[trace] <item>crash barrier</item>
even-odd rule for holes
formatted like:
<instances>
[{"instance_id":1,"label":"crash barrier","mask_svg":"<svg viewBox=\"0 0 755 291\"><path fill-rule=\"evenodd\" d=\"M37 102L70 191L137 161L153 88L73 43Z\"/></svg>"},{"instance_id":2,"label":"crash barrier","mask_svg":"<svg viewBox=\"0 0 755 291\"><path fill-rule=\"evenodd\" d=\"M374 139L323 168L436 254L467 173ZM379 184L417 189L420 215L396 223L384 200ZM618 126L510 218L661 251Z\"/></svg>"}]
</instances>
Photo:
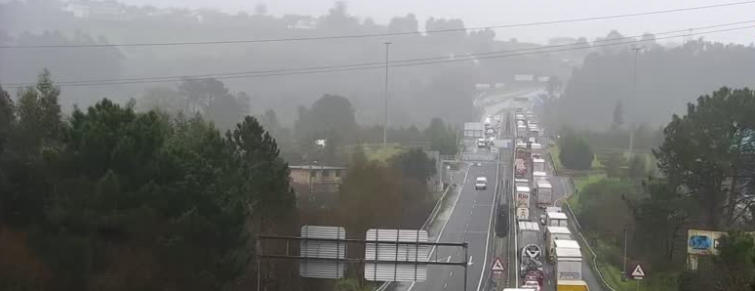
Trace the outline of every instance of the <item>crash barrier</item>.
<instances>
[{"instance_id":1,"label":"crash barrier","mask_svg":"<svg viewBox=\"0 0 755 291\"><path fill-rule=\"evenodd\" d=\"M588 256L592 256L592 262L591 269L597 273L601 284L603 288L613 291L617 291L608 284L603 275L597 263L597 255L590 246L587 241L585 237L582 235L581 228L571 207L567 201L564 201L564 205L566 205L567 216L570 221L568 225L575 232L579 234L578 242L589 250ZM573 184L571 177L569 181Z\"/></svg>"},{"instance_id":2,"label":"crash barrier","mask_svg":"<svg viewBox=\"0 0 755 291\"><path fill-rule=\"evenodd\" d=\"M447 193L448 193L450 189L455 188L454 189L458 187L456 183L452 183L446 188L441 196L436 203L433 209L428 217L421 227L421 230L428 230L429 227L437 217L443 204L447 197ZM377 288L376 291L384 291L389 290L394 287L395 282L391 281L386 281Z\"/></svg>"}]
</instances>

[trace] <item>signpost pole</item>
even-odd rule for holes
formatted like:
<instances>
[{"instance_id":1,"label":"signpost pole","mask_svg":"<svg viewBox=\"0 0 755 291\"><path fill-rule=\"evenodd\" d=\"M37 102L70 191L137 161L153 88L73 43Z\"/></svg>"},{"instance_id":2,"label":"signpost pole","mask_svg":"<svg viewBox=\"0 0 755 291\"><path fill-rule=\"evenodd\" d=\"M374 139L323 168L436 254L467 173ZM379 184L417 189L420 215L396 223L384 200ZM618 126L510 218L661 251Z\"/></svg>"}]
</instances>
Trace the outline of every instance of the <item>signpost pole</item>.
<instances>
[{"instance_id":1,"label":"signpost pole","mask_svg":"<svg viewBox=\"0 0 755 291\"><path fill-rule=\"evenodd\" d=\"M469 264L468 248L465 245L464 247L465 263L466 263L464 267L465 271L464 272L464 286L463 290L466 291L467 289L468 270ZM484 269L481 275L481 276L484 275Z\"/></svg>"},{"instance_id":2,"label":"signpost pole","mask_svg":"<svg viewBox=\"0 0 755 291\"><path fill-rule=\"evenodd\" d=\"M641 290L640 289L640 280L635 280L637 283L637 291Z\"/></svg>"}]
</instances>

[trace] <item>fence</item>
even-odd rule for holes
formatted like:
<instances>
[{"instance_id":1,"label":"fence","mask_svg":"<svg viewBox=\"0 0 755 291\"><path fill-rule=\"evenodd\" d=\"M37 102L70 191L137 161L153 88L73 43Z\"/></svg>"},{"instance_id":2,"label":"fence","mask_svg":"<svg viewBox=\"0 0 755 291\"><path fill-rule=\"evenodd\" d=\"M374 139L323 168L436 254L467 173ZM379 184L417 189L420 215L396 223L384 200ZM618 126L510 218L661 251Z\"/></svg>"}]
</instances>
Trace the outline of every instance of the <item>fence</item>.
<instances>
[{"instance_id":1,"label":"fence","mask_svg":"<svg viewBox=\"0 0 755 291\"><path fill-rule=\"evenodd\" d=\"M587 254L591 259L592 263L590 266L593 271L598 274L599 281L603 288L613 291L617 291L608 284L603 275L601 271L597 262L597 255L588 243L586 238L582 235L581 228L573 211L570 205L567 201L564 201L565 209L569 220L569 225L573 232L579 234L578 241L584 250L585 246L589 252ZM569 178L570 184L574 185L572 180L573 179Z\"/></svg>"},{"instance_id":2,"label":"fence","mask_svg":"<svg viewBox=\"0 0 755 291\"><path fill-rule=\"evenodd\" d=\"M447 199L447 194L451 188L455 189L457 184L451 183L445 190L441 196L436 203L433 209L421 228L421 230L428 230L429 227L436 218L442 207L443 203ZM389 290L394 287L396 282L386 281L377 288L376 291L382 291Z\"/></svg>"}]
</instances>

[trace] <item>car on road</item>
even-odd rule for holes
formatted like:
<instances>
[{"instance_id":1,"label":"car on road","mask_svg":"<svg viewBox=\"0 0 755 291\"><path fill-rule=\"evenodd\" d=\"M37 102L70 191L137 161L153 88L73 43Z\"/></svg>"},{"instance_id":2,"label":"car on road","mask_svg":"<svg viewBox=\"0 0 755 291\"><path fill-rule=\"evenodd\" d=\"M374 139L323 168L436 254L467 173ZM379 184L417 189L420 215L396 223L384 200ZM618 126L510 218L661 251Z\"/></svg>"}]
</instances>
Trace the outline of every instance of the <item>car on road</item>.
<instances>
[{"instance_id":1,"label":"car on road","mask_svg":"<svg viewBox=\"0 0 755 291\"><path fill-rule=\"evenodd\" d=\"M487 188L487 178L485 177L479 177L476 179L475 188L477 190L483 190Z\"/></svg>"}]
</instances>

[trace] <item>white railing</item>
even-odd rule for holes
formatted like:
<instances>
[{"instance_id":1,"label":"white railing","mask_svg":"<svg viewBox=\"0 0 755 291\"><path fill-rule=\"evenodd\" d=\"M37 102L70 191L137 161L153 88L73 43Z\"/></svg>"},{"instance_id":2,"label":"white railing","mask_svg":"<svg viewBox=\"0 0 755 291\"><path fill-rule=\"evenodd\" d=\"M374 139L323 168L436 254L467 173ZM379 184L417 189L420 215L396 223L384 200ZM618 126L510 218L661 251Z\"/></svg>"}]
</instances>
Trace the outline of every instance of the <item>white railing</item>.
<instances>
[{"instance_id":1,"label":"white railing","mask_svg":"<svg viewBox=\"0 0 755 291\"><path fill-rule=\"evenodd\" d=\"M568 202L564 201L564 205L566 205L566 208L569 213L568 217L571 225L574 225L576 231L579 235L583 243L587 248L592 255L593 267L594 271L597 273L600 280L604 288L606 288L612 291L617 291L608 284L603 275L597 263L597 254L593 250L588 243L586 239L582 234L580 228L581 228L571 207Z\"/></svg>"},{"instance_id":2,"label":"white railing","mask_svg":"<svg viewBox=\"0 0 755 291\"><path fill-rule=\"evenodd\" d=\"M445 190L441 196L436 203L433 209L428 217L421 227L421 230L427 230L436 218L443 204L443 202L446 198L447 194L451 188L456 188L456 183L451 183ZM386 281L377 288L376 291L384 291L388 289L394 282L390 281Z\"/></svg>"}]
</instances>

